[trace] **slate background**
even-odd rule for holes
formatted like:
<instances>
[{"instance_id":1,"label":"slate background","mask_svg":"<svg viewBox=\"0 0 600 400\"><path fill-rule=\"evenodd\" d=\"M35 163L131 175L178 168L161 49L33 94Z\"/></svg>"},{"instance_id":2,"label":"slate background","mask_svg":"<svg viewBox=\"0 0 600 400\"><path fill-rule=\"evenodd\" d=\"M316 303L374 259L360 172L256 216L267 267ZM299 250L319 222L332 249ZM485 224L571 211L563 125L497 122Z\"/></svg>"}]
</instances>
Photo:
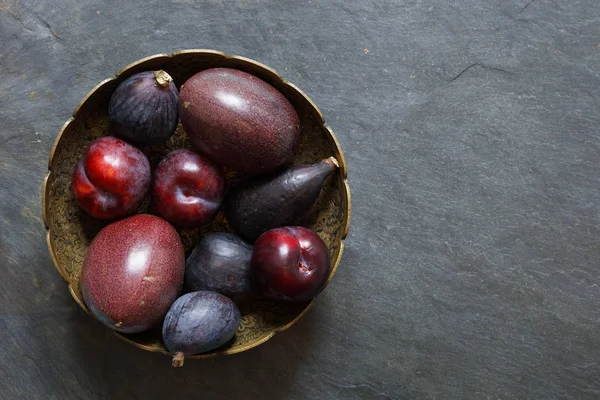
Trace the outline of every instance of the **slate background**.
<instances>
[{"instance_id":1,"label":"slate background","mask_svg":"<svg viewBox=\"0 0 600 400\"><path fill-rule=\"evenodd\" d=\"M0 10L0 399L149 399L153 398L372 399L592 399L600 397L599 175L600 157L600 8L595 0L441 0L183 1L2 1ZM167 358L138 350L116 339L79 309L51 264L46 248L40 206L41 187L49 152L58 131L83 96L97 83L138 58L187 48L212 48L253 58L274 68L313 98L338 136L348 161L354 213L346 249L338 274L310 312L296 326L260 347L237 356L187 363L184 369L171 369Z\"/></svg>"}]
</instances>

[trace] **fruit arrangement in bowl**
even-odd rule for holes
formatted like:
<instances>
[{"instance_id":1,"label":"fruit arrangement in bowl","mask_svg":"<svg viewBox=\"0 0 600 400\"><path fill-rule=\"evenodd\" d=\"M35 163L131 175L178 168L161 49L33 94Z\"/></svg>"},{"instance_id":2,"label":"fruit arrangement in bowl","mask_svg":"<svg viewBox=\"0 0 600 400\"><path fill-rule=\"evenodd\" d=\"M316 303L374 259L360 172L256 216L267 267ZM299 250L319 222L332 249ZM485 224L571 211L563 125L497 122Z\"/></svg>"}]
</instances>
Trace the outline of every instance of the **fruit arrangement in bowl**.
<instances>
[{"instance_id":1,"label":"fruit arrangement in bowl","mask_svg":"<svg viewBox=\"0 0 600 400\"><path fill-rule=\"evenodd\" d=\"M53 148L43 192L43 218L48 229L47 240L53 261L79 305L121 338L141 348L172 355L174 366L182 366L184 358L199 358L240 352L261 344L299 319L330 281L340 261L350 218L350 201L345 162L337 140L313 102L307 96L268 67L251 60L208 50L189 50L167 55L159 55L140 60L94 88L82 101L60 132Z\"/></svg>"}]
</instances>

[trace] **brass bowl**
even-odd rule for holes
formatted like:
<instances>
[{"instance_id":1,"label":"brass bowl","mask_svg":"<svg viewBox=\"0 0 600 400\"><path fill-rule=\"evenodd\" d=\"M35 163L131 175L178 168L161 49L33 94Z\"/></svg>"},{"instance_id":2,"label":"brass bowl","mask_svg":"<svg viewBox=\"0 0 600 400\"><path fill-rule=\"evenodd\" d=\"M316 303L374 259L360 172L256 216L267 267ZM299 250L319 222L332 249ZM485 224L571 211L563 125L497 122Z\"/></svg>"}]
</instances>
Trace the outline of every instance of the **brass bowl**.
<instances>
[{"instance_id":1,"label":"brass bowl","mask_svg":"<svg viewBox=\"0 0 600 400\"><path fill-rule=\"evenodd\" d=\"M111 94L124 79L141 71L165 69L179 86L198 71L214 67L227 67L239 69L255 75L275 87L293 104L301 120L302 138L293 162L314 162L333 155L337 158L340 168L328 178L317 203L307 216L305 225L315 230L329 247L332 269L329 281L333 277L341 259L350 221L351 205L346 164L338 142L316 105L299 89L285 80L271 68L250 59L210 50L186 50L170 54L159 54L142 59L129 65L111 78L102 81L85 96L58 134L49 158L49 171L44 180L42 204L44 221L47 228L47 244L55 267L68 284L70 293L77 303L87 312L79 286L80 273L87 247L96 234L107 222L97 220L84 213L77 205L70 187L72 173L77 162L90 142L108 133L107 107ZM313 301L301 304L286 304L259 300L241 307L242 322L231 344L213 353L192 356L187 358L204 358L222 354L238 353L262 344L277 333L290 327L309 309ZM187 255L202 236L214 231L231 231L220 211L213 223L205 228L179 231ZM169 354L161 341L160 328L141 334L127 335L114 332L122 339L145 350ZM190 143L180 124L174 136L165 145L144 149L153 167L169 152L179 148L189 147ZM148 197L138 211L154 213ZM228 172L227 177L235 181L235 173Z\"/></svg>"}]
</instances>

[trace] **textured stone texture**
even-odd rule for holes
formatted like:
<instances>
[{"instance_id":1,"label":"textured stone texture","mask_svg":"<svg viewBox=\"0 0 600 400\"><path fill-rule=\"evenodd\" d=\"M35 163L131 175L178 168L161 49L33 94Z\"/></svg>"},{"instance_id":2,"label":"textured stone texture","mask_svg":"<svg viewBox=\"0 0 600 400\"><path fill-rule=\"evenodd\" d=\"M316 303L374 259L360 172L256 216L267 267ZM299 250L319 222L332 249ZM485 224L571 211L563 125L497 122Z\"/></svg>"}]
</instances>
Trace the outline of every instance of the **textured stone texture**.
<instances>
[{"instance_id":1,"label":"textured stone texture","mask_svg":"<svg viewBox=\"0 0 600 400\"><path fill-rule=\"evenodd\" d=\"M0 232L0 399L117 399L173 397L291 399L559 399L600 397L600 248L600 174L600 11L595 0L390 1L294 0L266 1L110 1L103 2L2 0L0 4ZM94 85L138 58L186 48L212 48L252 58L271 66L302 89L318 104L337 135L348 159L354 211L345 254L336 277L312 309L296 326L252 351L227 358L188 362L182 370L172 369L167 357L144 352L118 340L74 304L47 254L40 209L41 183L55 135L81 99Z\"/></svg>"}]
</instances>

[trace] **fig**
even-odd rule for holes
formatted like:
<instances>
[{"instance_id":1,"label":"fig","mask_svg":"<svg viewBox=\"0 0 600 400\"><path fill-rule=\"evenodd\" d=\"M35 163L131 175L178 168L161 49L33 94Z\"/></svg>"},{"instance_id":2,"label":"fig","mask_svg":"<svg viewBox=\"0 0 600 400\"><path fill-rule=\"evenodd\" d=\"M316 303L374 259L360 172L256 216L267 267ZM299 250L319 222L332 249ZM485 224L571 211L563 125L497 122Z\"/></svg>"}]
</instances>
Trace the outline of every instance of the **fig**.
<instances>
[{"instance_id":1,"label":"fig","mask_svg":"<svg viewBox=\"0 0 600 400\"><path fill-rule=\"evenodd\" d=\"M85 303L92 314L105 325L114 330L125 333L135 333L145 331L160 322L180 293L183 283L185 262L183 245L175 229L163 219L151 215L139 214L108 225L99 232L90 244L84 260L80 284Z\"/></svg>"},{"instance_id":2,"label":"fig","mask_svg":"<svg viewBox=\"0 0 600 400\"><path fill-rule=\"evenodd\" d=\"M185 355L190 355L204 353L221 347L232 339L241 321L240 311L235 303L227 297L219 293L208 291L199 291L188 293L177 299L168 312L163 323L162 337L166 347L173 356L173 366L182 367Z\"/></svg>"},{"instance_id":3,"label":"fig","mask_svg":"<svg viewBox=\"0 0 600 400\"><path fill-rule=\"evenodd\" d=\"M195 247L186 262L185 277L184 281L188 288L194 291L205 290L210 290L218 292L238 301L243 301L251 295L250 272L250 263L252 247L234 234L221 232L211 234L203 238Z\"/></svg>"},{"instance_id":4,"label":"fig","mask_svg":"<svg viewBox=\"0 0 600 400\"><path fill-rule=\"evenodd\" d=\"M108 109L111 133L138 146L157 145L165 142L174 134L178 121L178 91L170 75L163 70L138 73L128 78L119 85L111 97Z\"/></svg>"},{"instance_id":5,"label":"fig","mask_svg":"<svg viewBox=\"0 0 600 400\"><path fill-rule=\"evenodd\" d=\"M338 165L337 161L333 156L313 164L302 164L294 165L289 168L269 175L257 177L249 177L242 181L230 191L224 203L224 211L229 224L237 234L248 241L253 242L263 233L273 228L296 224L301 216L308 211L318 198L325 179Z\"/></svg>"},{"instance_id":6,"label":"fig","mask_svg":"<svg viewBox=\"0 0 600 400\"><path fill-rule=\"evenodd\" d=\"M269 172L290 161L298 144L301 131L298 115L290 102L276 89L255 76L239 70L226 68L213 68L197 73L187 80L181 88L179 108L181 122L192 143L197 149L222 166L247 174L260 174Z\"/></svg>"}]
</instances>

